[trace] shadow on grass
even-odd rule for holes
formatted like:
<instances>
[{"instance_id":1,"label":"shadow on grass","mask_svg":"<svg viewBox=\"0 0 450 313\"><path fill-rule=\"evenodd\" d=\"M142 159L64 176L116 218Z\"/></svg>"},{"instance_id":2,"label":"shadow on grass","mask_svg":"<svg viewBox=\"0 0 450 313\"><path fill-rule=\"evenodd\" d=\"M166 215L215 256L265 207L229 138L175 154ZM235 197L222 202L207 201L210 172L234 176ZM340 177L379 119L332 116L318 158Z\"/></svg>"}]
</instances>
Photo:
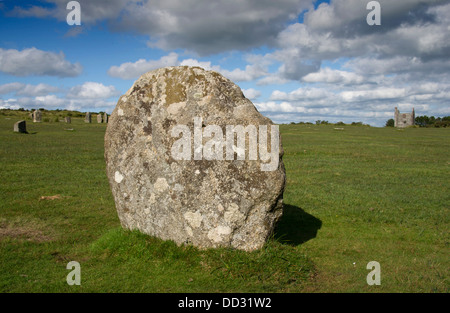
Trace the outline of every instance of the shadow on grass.
<instances>
[{"instance_id":1,"label":"shadow on grass","mask_svg":"<svg viewBox=\"0 0 450 313\"><path fill-rule=\"evenodd\" d=\"M23 132L13 132L14 134L23 135L34 135L38 133L39 132L33 131L35 132L30 132L27 131Z\"/></svg>"},{"instance_id":2,"label":"shadow on grass","mask_svg":"<svg viewBox=\"0 0 450 313\"><path fill-rule=\"evenodd\" d=\"M316 237L318 231L322 225L322 221L307 213L299 207L287 204L284 204L283 209L283 215L278 222L274 231L274 236L276 240L283 243L296 246L304 243Z\"/></svg>"}]
</instances>

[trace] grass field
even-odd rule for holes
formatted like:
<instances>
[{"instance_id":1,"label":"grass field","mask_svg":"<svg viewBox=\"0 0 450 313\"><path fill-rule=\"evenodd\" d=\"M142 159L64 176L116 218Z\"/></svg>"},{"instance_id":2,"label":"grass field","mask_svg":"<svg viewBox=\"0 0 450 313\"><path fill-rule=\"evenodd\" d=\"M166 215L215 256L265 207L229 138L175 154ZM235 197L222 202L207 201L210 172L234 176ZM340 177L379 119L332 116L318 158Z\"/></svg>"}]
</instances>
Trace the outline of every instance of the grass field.
<instances>
[{"instance_id":1,"label":"grass field","mask_svg":"<svg viewBox=\"0 0 450 313\"><path fill-rule=\"evenodd\" d=\"M13 124L24 116L27 112L15 112L0 116L0 292L449 292L449 276L450 130L429 128L396 129L349 126L336 128L330 125L281 125L281 130L287 179L284 197L285 211L273 237L263 249L250 253L226 249L199 250L190 246L178 246L139 233L121 230L105 172L103 141L106 124L85 124L81 118L72 118L72 124L57 122L52 117L48 123L27 123L29 134L13 133ZM66 264L75 260L81 264L81 286L68 286ZM381 267L381 286L368 286L366 278L370 271L365 267L369 261L378 261Z\"/></svg>"}]
</instances>

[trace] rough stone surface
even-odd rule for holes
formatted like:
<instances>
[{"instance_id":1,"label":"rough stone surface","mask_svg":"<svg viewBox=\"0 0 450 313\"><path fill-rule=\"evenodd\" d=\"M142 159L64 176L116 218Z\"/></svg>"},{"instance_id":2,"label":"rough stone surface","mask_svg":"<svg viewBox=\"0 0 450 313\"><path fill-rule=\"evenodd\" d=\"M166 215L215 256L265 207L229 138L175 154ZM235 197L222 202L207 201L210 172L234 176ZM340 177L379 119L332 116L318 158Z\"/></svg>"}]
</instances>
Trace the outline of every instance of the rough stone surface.
<instances>
[{"instance_id":1,"label":"rough stone surface","mask_svg":"<svg viewBox=\"0 0 450 313\"><path fill-rule=\"evenodd\" d=\"M85 123L91 123L91 113L89 112L87 112L85 116Z\"/></svg>"},{"instance_id":2,"label":"rough stone surface","mask_svg":"<svg viewBox=\"0 0 450 313\"><path fill-rule=\"evenodd\" d=\"M97 123L102 123L103 122L103 118L101 114L98 114L97 117Z\"/></svg>"},{"instance_id":3,"label":"rough stone surface","mask_svg":"<svg viewBox=\"0 0 450 313\"><path fill-rule=\"evenodd\" d=\"M72 117L68 116L66 117L65 118L65 122L69 124L71 123L71 118Z\"/></svg>"},{"instance_id":4,"label":"rough stone surface","mask_svg":"<svg viewBox=\"0 0 450 313\"><path fill-rule=\"evenodd\" d=\"M400 113L397 108L398 107L395 107L394 120L394 127L401 128L403 128L416 125L415 124L415 112L413 107L412 112L413 113Z\"/></svg>"},{"instance_id":5,"label":"rough stone surface","mask_svg":"<svg viewBox=\"0 0 450 313\"><path fill-rule=\"evenodd\" d=\"M16 122L14 125L14 132L25 133L27 133L26 126L26 121L24 120L23 120Z\"/></svg>"},{"instance_id":6,"label":"rough stone surface","mask_svg":"<svg viewBox=\"0 0 450 313\"><path fill-rule=\"evenodd\" d=\"M105 112L103 116L103 121L104 123L108 123L108 114Z\"/></svg>"},{"instance_id":7,"label":"rough stone surface","mask_svg":"<svg viewBox=\"0 0 450 313\"><path fill-rule=\"evenodd\" d=\"M41 122L42 120L42 112L39 110L35 110L33 113L33 122Z\"/></svg>"},{"instance_id":8,"label":"rough stone surface","mask_svg":"<svg viewBox=\"0 0 450 313\"><path fill-rule=\"evenodd\" d=\"M220 125L225 139L226 125L274 125L269 119L261 115L236 85L216 72L186 66L159 69L142 75L120 99L110 117L105 136L105 156L107 172L121 225L129 229L137 229L150 235L181 244L186 243L202 248L221 247L231 247L249 251L261 248L271 233L276 222L282 214L282 197L285 184L285 172L282 160L283 151L280 139L277 154L277 167L272 171L261 171L261 159L249 160L249 145L247 137L245 160L237 160L237 153L232 160L226 160L224 147L224 160L194 160L175 160L171 151L173 144L181 137L172 137L171 132L176 125L187 125L194 135L194 119L201 116L204 127L210 125ZM268 145L270 151L271 135L268 130ZM212 139L203 136L203 145Z\"/></svg>"}]
</instances>

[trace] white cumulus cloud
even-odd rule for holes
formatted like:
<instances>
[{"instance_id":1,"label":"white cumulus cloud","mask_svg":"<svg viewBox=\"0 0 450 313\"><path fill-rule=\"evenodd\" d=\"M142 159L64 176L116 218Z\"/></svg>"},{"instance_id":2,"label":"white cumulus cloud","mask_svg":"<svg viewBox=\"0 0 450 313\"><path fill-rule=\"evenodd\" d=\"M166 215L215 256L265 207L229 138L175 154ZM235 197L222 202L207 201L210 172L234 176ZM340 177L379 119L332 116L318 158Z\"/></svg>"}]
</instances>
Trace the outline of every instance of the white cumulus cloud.
<instances>
[{"instance_id":1,"label":"white cumulus cloud","mask_svg":"<svg viewBox=\"0 0 450 313\"><path fill-rule=\"evenodd\" d=\"M106 86L100 83L96 82L86 82L81 85L76 86L72 87L67 95L68 98L85 99L109 99L107 98L118 96L120 93L114 86L110 85L111 86Z\"/></svg>"},{"instance_id":2,"label":"white cumulus cloud","mask_svg":"<svg viewBox=\"0 0 450 313\"><path fill-rule=\"evenodd\" d=\"M163 67L170 66L174 66L179 64L178 57L177 53L172 52L169 55L161 57L159 60L149 60L141 59L135 62L127 62L122 64L118 66L113 66L108 70L108 74L113 77L116 77L124 79L135 79L147 72L156 69Z\"/></svg>"},{"instance_id":3,"label":"white cumulus cloud","mask_svg":"<svg viewBox=\"0 0 450 313\"><path fill-rule=\"evenodd\" d=\"M65 59L64 52L57 53L40 50L33 47L19 51L14 49L4 49L0 48L0 72L16 76L31 76L29 75L42 76L73 77L81 74L82 70L82 66L78 63L73 64Z\"/></svg>"},{"instance_id":4,"label":"white cumulus cloud","mask_svg":"<svg viewBox=\"0 0 450 313\"><path fill-rule=\"evenodd\" d=\"M256 99L261 96L261 92L258 90L251 88L247 89L244 89L242 90L246 98L252 100Z\"/></svg>"}]
</instances>

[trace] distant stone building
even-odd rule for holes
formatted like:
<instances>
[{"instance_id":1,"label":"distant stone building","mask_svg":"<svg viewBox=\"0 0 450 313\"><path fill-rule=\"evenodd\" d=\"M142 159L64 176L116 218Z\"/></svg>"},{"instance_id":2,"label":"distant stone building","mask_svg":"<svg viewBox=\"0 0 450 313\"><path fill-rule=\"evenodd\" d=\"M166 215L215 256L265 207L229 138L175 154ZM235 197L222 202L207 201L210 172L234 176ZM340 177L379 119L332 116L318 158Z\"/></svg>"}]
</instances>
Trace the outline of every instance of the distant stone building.
<instances>
[{"instance_id":1,"label":"distant stone building","mask_svg":"<svg viewBox=\"0 0 450 313\"><path fill-rule=\"evenodd\" d=\"M398 128L404 128L406 127L415 125L415 112L413 107L412 113L400 113L397 108L396 106L395 108L394 121L394 126Z\"/></svg>"}]
</instances>

